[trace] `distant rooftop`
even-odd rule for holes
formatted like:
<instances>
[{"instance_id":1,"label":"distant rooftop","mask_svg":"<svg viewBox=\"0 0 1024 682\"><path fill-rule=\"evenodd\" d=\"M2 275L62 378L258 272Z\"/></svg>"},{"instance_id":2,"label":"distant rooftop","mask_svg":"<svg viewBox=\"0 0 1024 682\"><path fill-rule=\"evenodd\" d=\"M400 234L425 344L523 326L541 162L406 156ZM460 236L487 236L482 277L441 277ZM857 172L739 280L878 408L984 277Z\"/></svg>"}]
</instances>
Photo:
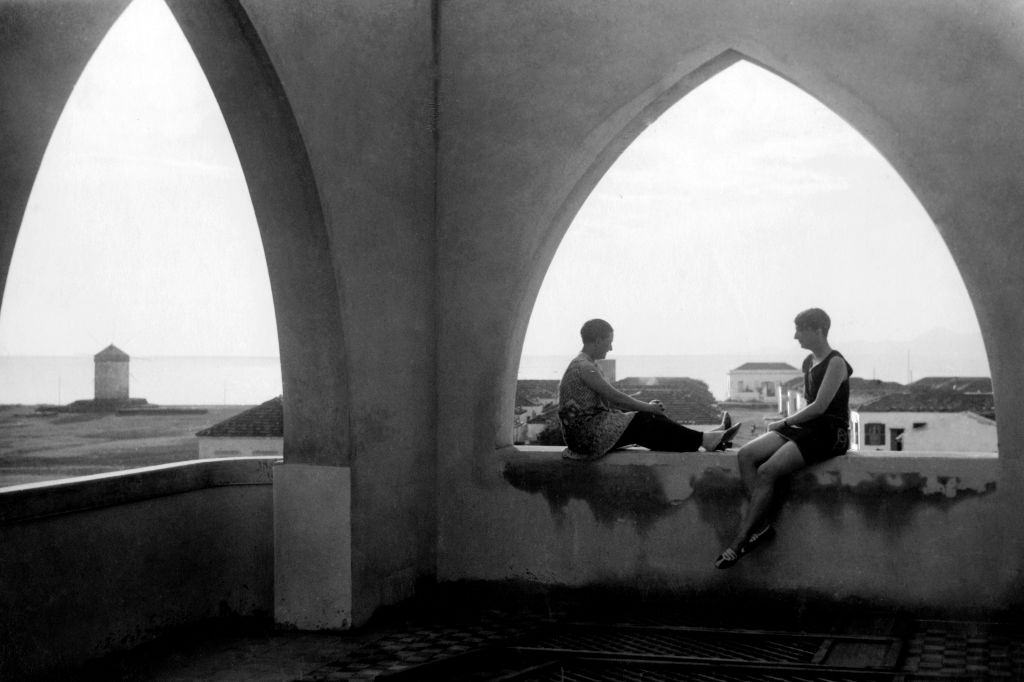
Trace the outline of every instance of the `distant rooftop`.
<instances>
[{"instance_id":1,"label":"distant rooftop","mask_svg":"<svg viewBox=\"0 0 1024 682\"><path fill-rule=\"evenodd\" d=\"M782 390L798 389L802 390L804 387L804 376L797 376L782 383L781 386Z\"/></svg>"},{"instance_id":2,"label":"distant rooftop","mask_svg":"<svg viewBox=\"0 0 1024 682\"><path fill-rule=\"evenodd\" d=\"M196 433L197 437L283 437L283 405L281 395L255 407L251 408L217 424Z\"/></svg>"},{"instance_id":3,"label":"distant rooftop","mask_svg":"<svg viewBox=\"0 0 1024 682\"><path fill-rule=\"evenodd\" d=\"M559 380L537 379L519 379L517 382L515 406L543 404L557 399Z\"/></svg>"},{"instance_id":4,"label":"distant rooftop","mask_svg":"<svg viewBox=\"0 0 1024 682\"><path fill-rule=\"evenodd\" d=\"M961 393L975 394L980 393L993 393L991 377L926 377L909 384L909 388L913 390L923 389L936 390L949 390Z\"/></svg>"},{"instance_id":5,"label":"distant rooftop","mask_svg":"<svg viewBox=\"0 0 1024 682\"><path fill-rule=\"evenodd\" d=\"M796 372L800 371L787 363L777 362L748 362L730 371L732 372L739 371L787 371Z\"/></svg>"},{"instance_id":6,"label":"distant rooftop","mask_svg":"<svg viewBox=\"0 0 1024 682\"><path fill-rule=\"evenodd\" d=\"M928 390L911 392L895 393L883 396L860 406L859 411L863 413L868 412L972 412L989 417L994 417L994 397L990 394L966 394L948 390Z\"/></svg>"},{"instance_id":7,"label":"distant rooftop","mask_svg":"<svg viewBox=\"0 0 1024 682\"><path fill-rule=\"evenodd\" d=\"M676 390L655 388L636 391L630 390L628 394L640 401L649 402L656 399L661 401L665 407L666 414L669 418L682 424L716 424L722 419L722 412L715 404L702 397L696 396L686 390Z\"/></svg>"},{"instance_id":8,"label":"distant rooftop","mask_svg":"<svg viewBox=\"0 0 1024 682\"><path fill-rule=\"evenodd\" d=\"M702 387L707 390L707 384L700 380L687 377L628 377L614 382L620 389L627 388L638 388L653 387L669 389L688 389Z\"/></svg>"},{"instance_id":9,"label":"distant rooftop","mask_svg":"<svg viewBox=\"0 0 1024 682\"><path fill-rule=\"evenodd\" d=\"M94 360L115 361L125 361L129 360L129 355L112 344L110 344L107 348L94 355Z\"/></svg>"}]
</instances>

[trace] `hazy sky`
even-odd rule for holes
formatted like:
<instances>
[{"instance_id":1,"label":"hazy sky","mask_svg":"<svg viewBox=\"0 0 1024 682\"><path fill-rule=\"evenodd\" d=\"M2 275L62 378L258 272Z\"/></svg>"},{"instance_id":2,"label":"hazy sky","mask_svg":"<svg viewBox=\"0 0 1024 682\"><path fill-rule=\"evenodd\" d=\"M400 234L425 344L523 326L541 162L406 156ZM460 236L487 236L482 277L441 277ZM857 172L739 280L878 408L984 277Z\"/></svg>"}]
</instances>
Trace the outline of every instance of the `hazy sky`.
<instances>
[{"instance_id":1,"label":"hazy sky","mask_svg":"<svg viewBox=\"0 0 1024 682\"><path fill-rule=\"evenodd\" d=\"M929 217L888 163L849 126L806 93L753 65L740 63L693 91L654 123L618 160L585 204L563 242L541 291L524 347L524 354L567 354L579 347L577 331L584 318L603 316L617 328L617 354L743 353L790 346L793 314L806 307L822 306L834 316L833 339L903 341L937 328L977 334L977 323L959 274ZM162 0L135 0L97 51L71 96L46 153L20 233L0 315L0 354L91 355L112 341L132 355L276 355L278 350L268 277L251 203L230 137L199 65Z\"/></svg>"},{"instance_id":2,"label":"hazy sky","mask_svg":"<svg viewBox=\"0 0 1024 682\"><path fill-rule=\"evenodd\" d=\"M560 246L539 295L523 353L568 352L578 347L579 323L590 317L606 317L616 329L616 353L630 354L744 353L791 346L792 318L800 309L822 306L833 318L833 339L853 341L904 341L938 329L977 335L978 323L961 278L931 219L894 169L849 125L806 92L752 64L740 62L691 92L649 127L619 158L585 203Z\"/></svg>"},{"instance_id":3,"label":"hazy sky","mask_svg":"<svg viewBox=\"0 0 1024 682\"><path fill-rule=\"evenodd\" d=\"M132 355L277 355L278 347L267 270L253 210L237 156L211 90L185 38L162 0L138 0L130 5L94 55L73 92L45 154L17 242L0 315L0 353L44 355L93 354L112 341Z\"/></svg>"}]
</instances>

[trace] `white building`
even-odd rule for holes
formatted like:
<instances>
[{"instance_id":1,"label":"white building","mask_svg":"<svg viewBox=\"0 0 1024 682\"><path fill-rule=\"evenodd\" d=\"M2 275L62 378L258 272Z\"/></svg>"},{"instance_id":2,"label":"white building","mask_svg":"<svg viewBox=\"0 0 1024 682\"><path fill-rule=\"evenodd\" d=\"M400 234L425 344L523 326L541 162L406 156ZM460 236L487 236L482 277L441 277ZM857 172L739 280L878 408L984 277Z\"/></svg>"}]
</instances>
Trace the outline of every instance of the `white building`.
<instances>
[{"instance_id":1,"label":"white building","mask_svg":"<svg viewBox=\"0 0 1024 682\"><path fill-rule=\"evenodd\" d=\"M199 459L214 458L260 456L283 456L283 399L279 396L196 433L199 441Z\"/></svg>"},{"instance_id":2,"label":"white building","mask_svg":"<svg viewBox=\"0 0 1024 682\"><path fill-rule=\"evenodd\" d=\"M728 396L727 400L741 402L757 402L774 404L778 402L781 386L792 379L802 377L802 372L787 363L769 362L750 362L742 365L728 372Z\"/></svg>"},{"instance_id":3,"label":"white building","mask_svg":"<svg viewBox=\"0 0 1024 682\"><path fill-rule=\"evenodd\" d=\"M997 453L997 439L992 396L983 394L964 394L948 391L924 391L888 395L866 404L851 412L851 450L863 452L880 451L954 452Z\"/></svg>"}]
</instances>

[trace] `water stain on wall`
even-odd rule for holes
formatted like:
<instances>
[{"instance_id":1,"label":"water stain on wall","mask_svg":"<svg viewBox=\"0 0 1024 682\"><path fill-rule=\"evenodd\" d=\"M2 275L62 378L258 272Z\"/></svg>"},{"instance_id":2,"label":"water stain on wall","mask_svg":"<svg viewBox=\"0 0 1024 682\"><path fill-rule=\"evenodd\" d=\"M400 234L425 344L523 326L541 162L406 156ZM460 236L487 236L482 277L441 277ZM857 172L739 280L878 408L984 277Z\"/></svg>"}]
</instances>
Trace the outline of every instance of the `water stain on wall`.
<instances>
[{"instance_id":1,"label":"water stain on wall","mask_svg":"<svg viewBox=\"0 0 1024 682\"><path fill-rule=\"evenodd\" d=\"M573 500L585 501L599 524L610 526L623 521L631 522L639 534L645 534L660 520L679 510L682 505L695 505L699 520L715 530L721 542L728 542L738 526L745 508L746 493L736 471L726 467L708 467L686 470L682 468L641 465L604 466L559 460L507 462L502 473L505 480L519 490L544 496L558 524L564 519L566 506ZM864 473L842 479L838 474L809 470L798 474L778 487L774 515L787 505L811 505L822 518L841 527L852 509L866 526L895 537L914 527L916 516L927 508L944 513L961 502L990 494L997 488L994 481L964 481L955 476L926 475L919 473Z\"/></svg>"},{"instance_id":2,"label":"water stain on wall","mask_svg":"<svg viewBox=\"0 0 1024 682\"><path fill-rule=\"evenodd\" d=\"M620 466L612 468L562 460L546 462L507 463L503 471L504 479L515 487L526 492L543 494L557 520L564 518L565 507L572 499L581 500L588 505L598 523L608 526L624 521L632 522L638 533L644 534L655 522L674 511L675 505L667 499L662 484L652 467L638 465Z\"/></svg>"}]
</instances>

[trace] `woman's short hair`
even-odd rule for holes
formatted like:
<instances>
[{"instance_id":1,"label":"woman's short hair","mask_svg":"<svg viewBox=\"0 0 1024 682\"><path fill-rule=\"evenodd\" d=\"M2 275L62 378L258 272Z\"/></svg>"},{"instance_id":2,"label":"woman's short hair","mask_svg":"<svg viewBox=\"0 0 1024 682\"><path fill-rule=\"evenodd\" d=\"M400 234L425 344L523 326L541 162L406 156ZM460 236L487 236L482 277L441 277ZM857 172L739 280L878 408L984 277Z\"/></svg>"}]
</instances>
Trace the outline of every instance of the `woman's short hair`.
<instances>
[{"instance_id":1,"label":"woman's short hair","mask_svg":"<svg viewBox=\"0 0 1024 682\"><path fill-rule=\"evenodd\" d=\"M811 308L801 312L795 317L794 322L796 326L811 329L820 329L827 338L831 323L830 318L826 312L819 308Z\"/></svg>"},{"instance_id":2,"label":"woman's short hair","mask_svg":"<svg viewBox=\"0 0 1024 682\"><path fill-rule=\"evenodd\" d=\"M614 331L611 325L606 321L602 319L592 319L585 322L581 328L580 332L583 343L595 342L610 335Z\"/></svg>"}]
</instances>

